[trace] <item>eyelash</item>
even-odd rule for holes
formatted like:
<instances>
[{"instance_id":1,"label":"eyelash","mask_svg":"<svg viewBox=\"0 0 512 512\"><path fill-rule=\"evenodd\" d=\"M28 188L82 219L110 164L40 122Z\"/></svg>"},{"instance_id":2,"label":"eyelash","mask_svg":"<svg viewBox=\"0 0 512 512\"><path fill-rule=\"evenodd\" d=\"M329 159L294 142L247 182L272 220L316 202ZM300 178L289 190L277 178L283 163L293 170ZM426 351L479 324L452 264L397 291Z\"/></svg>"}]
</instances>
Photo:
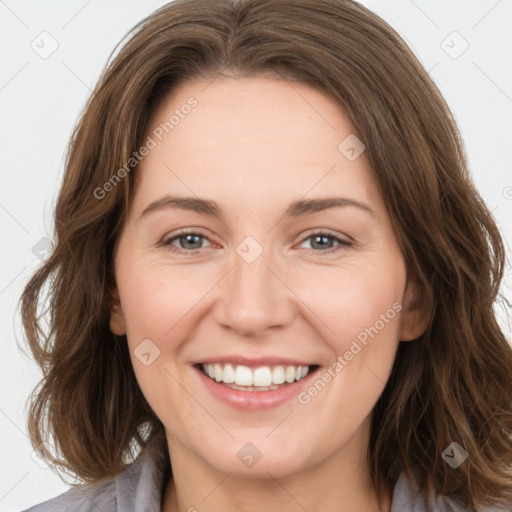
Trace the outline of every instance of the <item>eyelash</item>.
<instances>
[{"instance_id":1,"label":"eyelash","mask_svg":"<svg viewBox=\"0 0 512 512\"><path fill-rule=\"evenodd\" d=\"M159 245L167 248L171 251L177 253L194 255L202 249L187 250L183 249L179 249L172 245L172 242L182 237L189 235L197 235L202 238L209 240L206 236L196 231L184 230L170 238L162 240L162 241ZM334 253L342 248L347 248L353 246L352 242L343 240L329 232L323 231L319 231L313 233L302 239L301 243L316 236L321 236L333 239L335 241L339 244L333 248L325 250L321 250L309 249L315 252L326 254Z\"/></svg>"}]
</instances>

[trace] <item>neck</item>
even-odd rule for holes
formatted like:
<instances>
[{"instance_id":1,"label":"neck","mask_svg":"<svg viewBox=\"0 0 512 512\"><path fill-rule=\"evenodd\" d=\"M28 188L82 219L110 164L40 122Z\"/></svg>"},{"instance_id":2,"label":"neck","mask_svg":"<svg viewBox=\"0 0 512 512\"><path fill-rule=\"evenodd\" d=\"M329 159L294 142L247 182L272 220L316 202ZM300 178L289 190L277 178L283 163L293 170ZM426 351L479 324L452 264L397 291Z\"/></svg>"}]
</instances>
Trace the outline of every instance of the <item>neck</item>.
<instances>
[{"instance_id":1,"label":"neck","mask_svg":"<svg viewBox=\"0 0 512 512\"><path fill-rule=\"evenodd\" d=\"M216 470L191 454L174 439L174 443L169 442L173 471L173 475L167 485L162 502L162 512L195 512L206 509L210 512L278 512L295 512L300 509L322 512L340 512L357 510L363 512L391 512L391 490L387 487L379 501L370 478L365 454L361 453L355 462L352 457L350 464L342 463L348 454L346 449L312 468L279 478L274 478L271 471L266 472L267 478L251 478L230 473L223 473Z\"/></svg>"}]
</instances>

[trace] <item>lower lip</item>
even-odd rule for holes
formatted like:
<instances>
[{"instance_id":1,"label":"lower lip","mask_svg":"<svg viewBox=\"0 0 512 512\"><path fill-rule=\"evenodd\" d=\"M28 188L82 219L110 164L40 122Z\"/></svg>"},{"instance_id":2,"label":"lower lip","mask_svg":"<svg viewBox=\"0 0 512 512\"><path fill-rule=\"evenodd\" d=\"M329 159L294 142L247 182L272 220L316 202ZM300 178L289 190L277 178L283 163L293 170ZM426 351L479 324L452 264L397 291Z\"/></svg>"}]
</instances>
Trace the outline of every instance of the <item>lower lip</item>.
<instances>
[{"instance_id":1,"label":"lower lip","mask_svg":"<svg viewBox=\"0 0 512 512\"><path fill-rule=\"evenodd\" d=\"M209 391L220 400L235 408L243 410L267 410L276 407L289 400L296 397L301 392L303 388L307 387L312 377L317 373L317 369L314 370L301 380L295 382L274 390L264 391L244 391L232 389L224 385L213 380L204 374L200 368L193 368L198 372L201 380Z\"/></svg>"}]
</instances>

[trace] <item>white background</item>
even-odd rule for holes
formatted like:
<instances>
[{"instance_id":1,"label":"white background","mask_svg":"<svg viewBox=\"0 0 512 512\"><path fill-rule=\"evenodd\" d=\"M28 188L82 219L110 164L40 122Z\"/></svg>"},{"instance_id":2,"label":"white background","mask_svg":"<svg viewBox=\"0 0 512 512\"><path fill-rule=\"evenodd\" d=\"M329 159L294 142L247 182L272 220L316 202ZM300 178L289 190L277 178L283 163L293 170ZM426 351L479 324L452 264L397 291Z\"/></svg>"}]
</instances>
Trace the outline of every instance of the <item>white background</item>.
<instances>
[{"instance_id":1,"label":"white background","mask_svg":"<svg viewBox=\"0 0 512 512\"><path fill-rule=\"evenodd\" d=\"M135 23L166 2L125 0L121 1L90 0L34 1L0 0L0 145L1 153L0 222L3 248L0 254L0 320L2 328L0 367L0 511L17 511L61 493L68 488L50 469L42 469L31 457L32 450L26 432L25 402L40 376L35 365L20 354L15 341L23 339L16 304L24 284L41 261L31 250L42 238L51 234L52 213L63 170L63 158L68 138L76 120L113 47ZM509 242L512 236L512 175L511 171L512 67L512 0L364 0L363 4L376 12L392 25L411 46L442 91L452 109L464 137L475 182ZM59 43L57 50L45 60L30 47L44 30ZM511 301L509 265L502 292ZM510 325L502 313L501 322L510 340ZM466 40L469 48L457 58L453 58L464 46Z\"/></svg>"}]
</instances>

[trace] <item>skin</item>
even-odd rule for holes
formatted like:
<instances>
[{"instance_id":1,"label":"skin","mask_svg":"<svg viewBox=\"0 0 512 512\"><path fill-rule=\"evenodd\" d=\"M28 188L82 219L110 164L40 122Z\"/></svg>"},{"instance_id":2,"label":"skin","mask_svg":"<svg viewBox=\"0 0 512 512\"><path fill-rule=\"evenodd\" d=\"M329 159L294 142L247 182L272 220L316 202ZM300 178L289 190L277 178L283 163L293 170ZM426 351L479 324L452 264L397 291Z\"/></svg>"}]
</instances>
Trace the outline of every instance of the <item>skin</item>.
<instances>
[{"instance_id":1,"label":"skin","mask_svg":"<svg viewBox=\"0 0 512 512\"><path fill-rule=\"evenodd\" d=\"M389 377L399 341L414 340L426 329L417 288L407 278L406 266L388 215L363 153L352 162L338 150L338 144L355 131L339 104L312 87L261 76L247 78L217 78L212 82L194 81L183 84L162 101L149 122L147 135L193 95L199 103L143 160L137 170L135 194L115 250L116 302L111 311L111 331L119 335L126 334L137 380L145 396L166 430L174 477L168 484L161 504L164 512L183 512L188 510L289 512L304 509L325 512L391 510L390 489L379 504L369 478L366 456L370 429L370 414ZM321 365L322 374L365 328L373 325L396 302L403 307L307 406L293 399L267 411L239 411L219 401L205 388L192 364L208 357L231 355L292 357ZM175 208L161 209L140 217L146 206L167 194L200 197L216 201L223 211L223 218ZM336 195L365 203L374 213L352 206L338 207L295 218L282 217L289 203L295 200ZM250 265L235 250L248 235L255 239L264 252ZM147 367L138 360L133 351L147 338L160 350L160 355ZM261 451L262 458L250 469L240 462L236 453L249 441ZM175 238L172 244L181 254L159 243L176 235L184 227L205 238ZM314 233L324 229L344 241L354 241L350 247L331 239L315 245Z\"/></svg>"}]
</instances>

